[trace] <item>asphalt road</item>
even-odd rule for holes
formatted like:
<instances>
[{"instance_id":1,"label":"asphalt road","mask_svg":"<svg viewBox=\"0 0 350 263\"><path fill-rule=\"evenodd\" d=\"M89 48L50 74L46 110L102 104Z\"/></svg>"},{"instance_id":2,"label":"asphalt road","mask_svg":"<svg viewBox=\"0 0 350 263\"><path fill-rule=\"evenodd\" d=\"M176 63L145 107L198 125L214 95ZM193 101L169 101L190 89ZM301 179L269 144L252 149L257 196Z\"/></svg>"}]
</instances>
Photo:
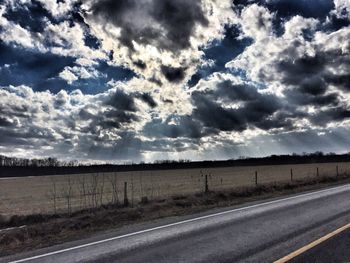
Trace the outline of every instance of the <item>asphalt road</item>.
<instances>
[{"instance_id":1,"label":"asphalt road","mask_svg":"<svg viewBox=\"0 0 350 263\"><path fill-rule=\"evenodd\" d=\"M329 262L338 263L343 263L347 262L350 263L350 229L343 232L320 244L297 257L292 260L291 259L291 263L302 263L306 262L311 263L331 263Z\"/></svg>"},{"instance_id":2,"label":"asphalt road","mask_svg":"<svg viewBox=\"0 0 350 263\"><path fill-rule=\"evenodd\" d=\"M272 262L292 252L350 222L350 185L345 185L328 189L261 202L223 210L218 210L182 218L170 218L147 224L136 225L94 237L88 240L69 243L63 245L1 259L0 262L8 262L18 260L18 262L121 262L215 262ZM319 262L317 261L296 261L300 262ZM313 257L318 257L316 252Z\"/></svg>"}]
</instances>

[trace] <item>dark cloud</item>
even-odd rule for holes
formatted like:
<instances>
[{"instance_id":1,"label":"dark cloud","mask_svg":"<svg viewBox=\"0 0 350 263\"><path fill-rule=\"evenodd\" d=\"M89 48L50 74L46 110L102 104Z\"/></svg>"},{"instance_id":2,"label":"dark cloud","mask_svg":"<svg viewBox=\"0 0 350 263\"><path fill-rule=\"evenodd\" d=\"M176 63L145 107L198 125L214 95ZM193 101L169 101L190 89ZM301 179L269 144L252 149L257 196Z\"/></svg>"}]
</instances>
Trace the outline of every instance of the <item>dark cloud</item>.
<instances>
[{"instance_id":1,"label":"dark cloud","mask_svg":"<svg viewBox=\"0 0 350 263\"><path fill-rule=\"evenodd\" d=\"M297 89L291 89L293 90L288 90L284 92L287 97L287 100L291 103L302 106L310 105L321 106L335 106L339 104L339 100L338 95L337 93L331 93L324 95L315 95L304 93L301 91Z\"/></svg>"},{"instance_id":2,"label":"dark cloud","mask_svg":"<svg viewBox=\"0 0 350 263\"><path fill-rule=\"evenodd\" d=\"M330 33L350 25L349 17L346 10L335 12L332 0L245 0L233 0L234 8L238 13L253 3L266 7L273 15L273 39L283 35L286 22L297 15L314 18L319 22L316 28L304 29L300 37L293 40L279 39L287 43L275 60L268 61L269 69L264 68L256 78L260 83L249 81L249 69L236 69L226 68L227 63L238 57L249 45L253 44L253 39L243 38L240 25L226 25L222 30L223 38L212 40L207 47L205 42L199 47L203 54L204 66L199 68L190 81L189 86L209 84L208 88L198 86L192 89L191 100L193 111L190 115L180 115L168 112L168 108L174 108L177 101L157 93L159 104L152 93L137 91L110 90L109 81L125 81L141 77L129 69L96 59L94 64L87 66L75 64L77 57L55 55L9 45L0 40L0 89L12 93L8 98L22 100L0 104L0 146L7 149L27 149L44 154L64 154L68 152L75 158L113 160L142 160L144 153L157 152L162 154L194 150L206 147L214 137L217 141L211 145L221 154L212 154L211 158L228 157L224 152L239 154L237 141L219 136L220 132L241 132L256 128L266 131L270 137L259 136L244 145L255 144L266 148L269 154L275 150L269 145L281 144L282 149L319 149L320 145L326 150L334 144L320 139L319 133L325 133L324 127L331 123L338 129L326 134L327 138L341 147L348 141L348 129L340 128L342 121L350 119L350 110L346 100L350 90L350 45L343 39L337 48L336 36L328 47L321 33L318 42L314 41L315 32ZM201 0L88 0L82 1L91 5L91 13L82 11L80 1L63 17L54 17L35 0L22 5L16 3L14 8L7 9L3 17L26 29L34 36L44 32L47 24L55 25L67 21L70 28L78 24L84 33L83 42L93 52L99 50L104 53L101 40L94 36L90 26L100 25L108 35L108 27L114 26L120 30L119 42L129 49L130 55L134 50L134 43L153 46L177 55L179 51L190 47L190 40L197 25L208 26L208 21L204 13ZM180 83L186 78L186 70L197 62L188 57L189 63L175 64L157 64L157 71L149 80L161 86L163 82ZM84 78L72 70L78 79L71 84L58 77L63 70L81 66L90 71L91 77ZM132 56L120 64L126 65L131 60L138 73L147 68L151 71L154 63ZM48 37L42 44L49 51L53 46L70 50L70 43L63 38L61 43ZM49 93L26 95L25 87L14 88L22 84L32 87L35 92L49 90L55 94L48 100ZM278 84L283 96L258 89L269 88L269 83ZM314 55L299 55L306 42L314 51ZM116 61L123 57L116 50L109 52L108 59ZM245 84L233 84L227 74L236 74ZM74 89L81 89L83 94L76 96L69 94ZM147 112L141 112L138 106L143 102ZM83 96L87 94L100 94L96 96ZM261 29L266 27L261 19ZM144 119L149 121L142 127ZM61 88L68 92L60 93ZM306 130L302 134L299 129Z\"/></svg>"},{"instance_id":3,"label":"dark cloud","mask_svg":"<svg viewBox=\"0 0 350 263\"><path fill-rule=\"evenodd\" d=\"M288 102L298 105L303 105L303 106L307 105L324 106L334 106L338 105L339 101L339 94L334 92L326 93L328 89L328 85L326 81L320 76L317 74L312 75L314 76L304 78L297 81L291 81L295 85L294 88L284 90L284 93Z\"/></svg>"},{"instance_id":4,"label":"dark cloud","mask_svg":"<svg viewBox=\"0 0 350 263\"><path fill-rule=\"evenodd\" d=\"M80 119L85 121L91 119L95 118L94 117L94 114L93 114L86 109L84 108L80 110L78 114L78 115Z\"/></svg>"},{"instance_id":5,"label":"dark cloud","mask_svg":"<svg viewBox=\"0 0 350 263\"><path fill-rule=\"evenodd\" d=\"M314 56L304 56L300 58L295 59L291 57L289 57L276 63L275 68L276 66L277 73L282 74L283 77L282 82L288 85L297 85L303 82L305 79L312 78L321 73L324 69L327 62L327 58L322 54L317 54Z\"/></svg>"},{"instance_id":6,"label":"dark cloud","mask_svg":"<svg viewBox=\"0 0 350 263\"><path fill-rule=\"evenodd\" d=\"M91 134L99 134L102 130L118 129L122 128L124 124L129 124L133 122L136 122L140 119L134 113L113 109L109 109L104 112L97 115L92 114L83 110L78 114L82 119L90 122L91 123L82 130L84 133Z\"/></svg>"},{"instance_id":7,"label":"dark cloud","mask_svg":"<svg viewBox=\"0 0 350 263\"><path fill-rule=\"evenodd\" d=\"M282 108L282 106L278 98L272 95L259 93L256 87L249 85L235 85L230 82L232 81L223 81L217 85L216 90L201 92L196 91L192 93L192 99L195 106L193 117L201 121L205 126L217 129L221 131L243 131L252 126L258 127L267 130L283 126L280 119L275 119L272 115ZM239 108L224 107L228 105L234 103L239 103ZM269 119L268 123L265 119Z\"/></svg>"},{"instance_id":8,"label":"dark cloud","mask_svg":"<svg viewBox=\"0 0 350 263\"><path fill-rule=\"evenodd\" d=\"M169 116L164 122L160 119L154 119L150 122L145 125L144 129L144 133L146 136L153 137L161 138L165 137L170 138L187 138L198 139L204 136L206 132L199 121L194 120L191 116ZM174 120L178 123L175 124L170 121Z\"/></svg>"},{"instance_id":9,"label":"dark cloud","mask_svg":"<svg viewBox=\"0 0 350 263\"><path fill-rule=\"evenodd\" d=\"M122 128L123 124L128 124L139 121L139 117L137 116L138 108L137 108L134 100L137 95L133 94L127 94L120 90L118 90L103 100L103 107L105 110L95 115L83 108L79 113L79 115L83 120L87 120L91 121L90 125L86 128L86 132L90 132L94 134L98 134L101 130L118 129ZM107 106L107 108L104 107Z\"/></svg>"},{"instance_id":10,"label":"dark cloud","mask_svg":"<svg viewBox=\"0 0 350 263\"><path fill-rule=\"evenodd\" d=\"M148 68L147 67L146 63L140 60L136 61L134 61L133 64L139 68L144 70L144 69Z\"/></svg>"},{"instance_id":11,"label":"dark cloud","mask_svg":"<svg viewBox=\"0 0 350 263\"><path fill-rule=\"evenodd\" d=\"M34 147L49 145L53 143L56 139L53 134L51 130L44 127L41 127L34 125L31 126L21 127L14 129L4 129L0 128L0 144L8 146L13 146L30 145Z\"/></svg>"},{"instance_id":12,"label":"dark cloud","mask_svg":"<svg viewBox=\"0 0 350 263\"><path fill-rule=\"evenodd\" d=\"M158 104L157 103L149 93L144 93L140 95L139 94L139 98L143 101L148 104L149 107L154 108L158 106Z\"/></svg>"},{"instance_id":13,"label":"dark cloud","mask_svg":"<svg viewBox=\"0 0 350 263\"><path fill-rule=\"evenodd\" d=\"M196 95L193 97L196 107L194 111L194 117L200 120L205 126L214 128L220 131L243 131L247 129L247 123L244 119L244 117L239 115L237 111L233 110L225 109L220 105L209 100L203 96L199 95Z\"/></svg>"},{"instance_id":14,"label":"dark cloud","mask_svg":"<svg viewBox=\"0 0 350 263\"><path fill-rule=\"evenodd\" d=\"M138 121L138 117L133 113L128 112L120 110L109 110L105 112L104 116L110 120L114 122L121 123L130 123L133 121Z\"/></svg>"},{"instance_id":15,"label":"dark cloud","mask_svg":"<svg viewBox=\"0 0 350 263\"><path fill-rule=\"evenodd\" d=\"M78 154L83 152L87 155L84 158L95 160L109 160L113 161L117 160L124 161L131 161L137 162L142 160L142 152L144 148L144 144L140 139L136 137L135 133L131 132L120 132L118 135L123 139L120 139L111 141L107 144L102 140L94 135L88 136L82 138L81 143L73 150ZM94 144L91 143L93 140Z\"/></svg>"},{"instance_id":16,"label":"dark cloud","mask_svg":"<svg viewBox=\"0 0 350 263\"><path fill-rule=\"evenodd\" d=\"M162 66L161 69L162 73L169 82L179 82L183 80L185 76L185 69L183 68L177 68L165 66Z\"/></svg>"},{"instance_id":17,"label":"dark cloud","mask_svg":"<svg viewBox=\"0 0 350 263\"><path fill-rule=\"evenodd\" d=\"M14 126L14 123L12 122L7 118L0 116L0 127L10 127Z\"/></svg>"},{"instance_id":18,"label":"dark cloud","mask_svg":"<svg viewBox=\"0 0 350 263\"><path fill-rule=\"evenodd\" d=\"M109 97L105 103L105 104L113 107L118 110L133 112L135 112L138 110L135 104L134 99L132 96L125 93L121 90L117 90L110 98Z\"/></svg>"},{"instance_id":19,"label":"dark cloud","mask_svg":"<svg viewBox=\"0 0 350 263\"><path fill-rule=\"evenodd\" d=\"M323 79L316 76L312 76L314 77L303 79L300 85L300 90L301 92L316 96L317 95L321 95L325 93L327 89L327 85Z\"/></svg>"},{"instance_id":20,"label":"dark cloud","mask_svg":"<svg viewBox=\"0 0 350 263\"><path fill-rule=\"evenodd\" d=\"M331 122L336 122L345 120L350 118L350 110L343 106L339 106L332 108L328 108L327 110L323 110L319 112L310 118L313 123L317 125L322 126L326 125Z\"/></svg>"},{"instance_id":21,"label":"dark cloud","mask_svg":"<svg viewBox=\"0 0 350 263\"><path fill-rule=\"evenodd\" d=\"M278 76L280 83L285 86L283 92L285 97L284 101L289 106L288 111L292 113L296 113L299 106L313 106L315 112L311 113L306 112L301 116L296 114L295 117L308 119L314 125L321 127L333 122L334 123L340 122L350 117L348 108L344 106L341 97L342 92L350 93L350 80L348 70L350 73L350 55L339 48L334 48L330 51L323 51L322 48L316 49L314 56L304 55L299 57L287 56L283 56L283 60L279 57L271 71L274 72L274 77ZM270 80L268 76L260 75L266 81ZM343 74L338 73L338 69L342 69ZM285 54L288 54L289 50L285 49Z\"/></svg>"},{"instance_id":22,"label":"dark cloud","mask_svg":"<svg viewBox=\"0 0 350 263\"><path fill-rule=\"evenodd\" d=\"M331 67L335 69L342 68L350 71L350 58L347 54L337 50L334 50L329 52L323 52L319 51L313 56L305 56L298 58L289 57L275 64L276 70L278 75L281 76L281 82L286 85L293 87L285 90L285 94L288 101L300 105L314 105L335 107L339 102L339 93L330 90L330 86L334 86L339 90L350 92L350 74L337 74L330 70Z\"/></svg>"},{"instance_id":23,"label":"dark cloud","mask_svg":"<svg viewBox=\"0 0 350 263\"><path fill-rule=\"evenodd\" d=\"M153 0L149 1L129 0L101 0L94 1L91 8L92 16L104 23L112 24L121 29L120 42L132 50L134 49L132 42L134 41L141 44L150 44L162 49L173 51L173 52L181 50L190 46L190 37L196 24L207 25L208 22L203 13L200 0L194 0L190 1L184 0Z\"/></svg>"},{"instance_id":24,"label":"dark cloud","mask_svg":"<svg viewBox=\"0 0 350 263\"><path fill-rule=\"evenodd\" d=\"M333 74L329 74L325 77L329 84L330 83L348 92L350 92L350 73L348 74L339 74L341 75ZM349 65L349 71L350 69L350 63Z\"/></svg>"}]
</instances>

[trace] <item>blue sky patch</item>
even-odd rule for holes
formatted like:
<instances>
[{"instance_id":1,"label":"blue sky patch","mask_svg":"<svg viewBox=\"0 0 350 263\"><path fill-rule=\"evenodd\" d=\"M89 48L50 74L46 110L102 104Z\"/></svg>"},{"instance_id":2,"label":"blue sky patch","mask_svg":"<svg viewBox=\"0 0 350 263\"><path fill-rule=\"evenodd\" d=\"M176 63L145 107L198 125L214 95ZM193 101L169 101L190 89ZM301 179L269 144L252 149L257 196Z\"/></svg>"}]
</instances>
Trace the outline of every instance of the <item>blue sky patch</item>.
<instances>
[{"instance_id":1,"label":"blue sky patch","mask_svg":"<svg viewBox=\"0 0 350 263\"><path fill-rule=\"evenodd\" d=\"M210 67L203 67L199 68L196 74L194 74L188 84L191 88L196 85L200 79L205 78L215 72L221 72L226 71L225 65L236 57L243 52L245 48L252 44L252 40L248 38L238 39L240 35L240 30L238 26L234 25L225 25L225 38L221 41L214 41L211 46L204 50L205 56L204 55L205 60L210 60L214 61L214 65Z\"/></svg>"}]
</instances>

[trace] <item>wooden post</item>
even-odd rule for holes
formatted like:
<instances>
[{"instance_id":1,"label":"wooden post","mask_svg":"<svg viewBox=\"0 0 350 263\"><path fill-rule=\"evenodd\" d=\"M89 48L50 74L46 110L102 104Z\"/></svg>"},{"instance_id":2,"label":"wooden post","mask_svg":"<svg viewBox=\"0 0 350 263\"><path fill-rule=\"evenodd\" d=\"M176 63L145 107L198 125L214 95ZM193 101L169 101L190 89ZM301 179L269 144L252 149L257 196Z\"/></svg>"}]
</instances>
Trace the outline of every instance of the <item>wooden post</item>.
<instances>
[{"instance_id":1,"label":"wooden post","mask_svg":"<svg viewBox=\"0 0 350 263\"><path fill-rule=\"evenodd\" d=\"M258 173L259 172L255 171L255 184L257 187L258 183Z\"/></svg>"},{"instance_id":2,"label":"wooden post","mask_svg":"<svg viewBox=\"0 0 350 263\"><path fill-rule=\"evenodd\" d=\"M128 206L129 203L127 193L127 182L125 182L124 185L124 206Z\"/></svg>"},{"instance_id":3,"label":"wooden post","mask_svg":"<svg viewBox=\"0 0 350 263\"><path fill-rule=\"evenodd\" d=\"M317 166L317 172L316 170L317 174L316 174L318 178L319 176L319 168Z\"/></svg>"},{"instance_id":4,"label":"wooden post","mask_svg":"<svg viewBox=\"0 0 350 263\"><path fill-rule=\"evenodd\" d=\"M208 193L209 192L208 181L208 176L206 173L205 178L205 193Z\"/></svg>"},{"instance_id":5,"label":"wooden post","mask_svg":"<svg viewBox=\"0 0 350 263\"><path fill-rule=\"evenodd\" d=\"M293 182L293 169L291 169L290 172L291 178L291 182Z\"/></svg>"},{"instance_id":6,"label":"wooden post","mask_svg":"<svg viewBox=\"0 0 350 263\"><path fill-rule=\"evenodd\" d=\"M131 177L131 206L134 207L134 179L133 181L134 177L132 172Z\"/></svg>"}]
</instances>

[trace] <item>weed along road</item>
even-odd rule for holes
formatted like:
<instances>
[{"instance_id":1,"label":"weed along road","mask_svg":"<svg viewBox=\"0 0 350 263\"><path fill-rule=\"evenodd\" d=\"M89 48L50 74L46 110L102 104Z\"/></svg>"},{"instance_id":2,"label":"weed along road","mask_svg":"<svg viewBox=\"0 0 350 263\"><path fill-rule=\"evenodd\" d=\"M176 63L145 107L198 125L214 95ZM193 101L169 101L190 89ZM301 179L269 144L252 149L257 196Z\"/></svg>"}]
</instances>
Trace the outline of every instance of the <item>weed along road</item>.
<instances>
[{"instance_id":1,"label":"weed along road","mask_svg":"<svg viewBox=\"0 0 350 263\"><path fill-rule=\"evenodd\" d=\"M350 223L350 184L276 199L252 203L244 206L228 208L190 216L182 218L163 219L156 222L130 226L113 232L102 234L88 240L79 241L11 257L0 259L0 262L119 262L275 262L287 262L287 260L294 260L292 253L306 247L304 253L309 253L307 246ZM309 262L322 262L317 260L318 254L313 251L313 258ZM324 246L328 243L318 242L314 247Z\"/></svg>"}]
</instances>

